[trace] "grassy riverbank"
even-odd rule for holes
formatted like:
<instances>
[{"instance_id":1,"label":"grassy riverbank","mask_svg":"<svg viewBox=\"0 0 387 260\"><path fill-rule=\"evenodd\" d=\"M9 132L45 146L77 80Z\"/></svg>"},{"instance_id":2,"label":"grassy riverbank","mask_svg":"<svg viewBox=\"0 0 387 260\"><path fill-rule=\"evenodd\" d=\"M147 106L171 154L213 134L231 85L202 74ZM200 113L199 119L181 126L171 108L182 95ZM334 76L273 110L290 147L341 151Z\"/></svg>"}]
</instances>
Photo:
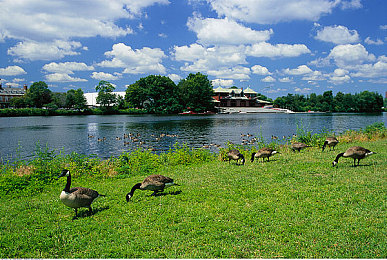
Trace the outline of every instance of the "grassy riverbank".
<instances>
[{"instance_id":1,"label":"grassy riverbank","mask_svg":"<svg viewBox=\"0 0 387 260\"><path fill-rule=\"evenodd\" d=\"M191 149L187 147L175 147L174 152L162 155L156 155L146 151L137 151L104 161L75 154L69 155L57 155L47 150L40 151L35 162L17 162L13 165L2 165L0 202L2 206L0 217L0 258L226 258L387 258L386 233L386 196L387 142L385 129L375 126L365 130L348 132L339 137L340 142L335 151L320 152L321 141L319 136L306 134L299 136L317 144L313 147L295 154L286 146L277 147L282 151L267 163L247 161L244 167L219 160L219 156L204 149ZM79 219L73 219L74 211L60 203L59 195L65 184L65 179L52 179L64 166L73 172L73 186L91 187L108 196L93 203L94 214L89 216L86 209L81 209ZM125 195L133 185L152 173L162 174L173 178L180 186L173 187L156 197L150 197L150 192L137 191L131 202L125 202ZM331 163L338 153L353 145L360 145L378 153L373 156L362 160L359 167L352 167L352 159L341 159L337 168L332 168ZM248 159L250 150L243 151Z\"/></svg>"}]
</instances>

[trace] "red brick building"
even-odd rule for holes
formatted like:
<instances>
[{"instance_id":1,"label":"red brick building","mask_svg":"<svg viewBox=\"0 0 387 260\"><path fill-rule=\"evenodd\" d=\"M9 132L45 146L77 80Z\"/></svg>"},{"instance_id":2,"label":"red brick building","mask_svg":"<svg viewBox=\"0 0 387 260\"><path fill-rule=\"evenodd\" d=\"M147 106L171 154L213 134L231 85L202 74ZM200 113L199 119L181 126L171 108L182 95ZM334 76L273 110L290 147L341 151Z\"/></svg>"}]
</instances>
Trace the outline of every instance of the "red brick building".
<instances>
[{"instance_id":1,"label":"red brick building","mask_svg":"<svg viewBox=\"0 0 387 260\"><path fill-rule=\"evenodd\" d=\"M266 105L271 105L272 103L267 101L261 100L257 98L258 93L250 88L244 89L246 90L235 88L225 88L219 87L213 90L215 94L213 97L217 103L217 107L263 107Z\"/></svg>"},{"instance_id":2,"label":"red brick building","mask_svg":"<svg viewBox=\"0 0 387 260\"><path fill-rule=\"evenodd\" d=\"M23 88L19 88L9 87L10 86L3 87L0 82L0 108L4 108L9 106L9 103L12 98L17 97L23 96L26 92L27 91L27 87L26 84Z\"/></svg>"}]
</instances>

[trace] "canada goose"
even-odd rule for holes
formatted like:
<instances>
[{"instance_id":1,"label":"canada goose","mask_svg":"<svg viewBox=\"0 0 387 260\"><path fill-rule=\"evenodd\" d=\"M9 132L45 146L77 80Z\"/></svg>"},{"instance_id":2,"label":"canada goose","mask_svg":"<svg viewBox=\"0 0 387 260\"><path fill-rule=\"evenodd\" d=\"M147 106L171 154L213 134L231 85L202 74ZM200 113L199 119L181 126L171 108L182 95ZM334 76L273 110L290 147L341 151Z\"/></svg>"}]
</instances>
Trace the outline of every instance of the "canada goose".
<instances>
[{"instance_id":1,"label":"canada goose","mask_svg":"<svg viewBox=\"0 0 387 260\"><path fill-rule=\"evenodd\" d=\"M310 147L312 146L309 146L303 143L299 142L294 142L296 143L292 143L291 148L295 153L296 149L299 153L300 151L301 150L305 148Z\"/></svg>"},{"instance_id":2,"label":"canada goose","mask_svg":"<svg viewBox=\"0 0 387 260\"><path fill-rule=\"evenodd\" d=\"M339 142L337 138L335 137L327 137L323 145L322 150L323 152L325 148L328 145L331 151L332 147L334 151L334 148Z\"/></svg>"},{"instance_id":3,"label":"canada goose","mask_svg":"<svg viewBox=\"0 0 387 260\"><path fill-rule=\"evenodd\" d=\"M255 158L262 158L264 163L264 160L266 157L269 162L269 157L279 152L273 149L264 147L266 148L262 148L256 152L253 152L251 158L251 162L253 162Z\"/></svg>"},{"instance_id":4,"label":"canada goose","mask_svg":"<svg viewBox=\"0 0 387 260\"><path fill-rule=\"evenodd\" d=\"M94 200L95 199L101 196L106 196L101 194L96 191L88 188L80 187L75 187L70 189L71 183L71 175L68 169L64 169L58 177L62 177L67 176L67 182L63 190L60 195L60 201L67 206L75 209L75 217L77 217L77 209L83 207L89 208L89 212L92 213L91 205Z\"/></svg>"},{"instance_id":5,"label":"canada goose","mask_svg":"<svg viewBox=\"0 0 387 260\"><path fill-rule=\"evenodd\" d=\"M354 146L349 148L343 153L339 153L336 158L333 162L333 166L336 166L340 157L349 157L354 159L354 163L353 166L356 167L356 165L355 163L357 158L358 162L357 165L359 165L360 159L364 159L364 158L377 153L373 152L371 152L371 151L365 148L358 146Z\"/></svg>"},{"instance_id":6,"label":"canada goose","mask_svg":"<svg viewBox=\"0 0 387 260\"><path fill-rule=\"evenodd\" d=\"M243 155L244 154L241 154L238 150L234 149L233 149L231 150L227 153L227 156L230 164L231 159L232 160L236 160L238 165L238 160L241 160L243 166L245 162L245 159Z\"/></svg>"},{"instance_id":7,"label":"canada goose","mask_svg":"<svg viewBox=\"0 0 387 260\"><path fill-rule=\"evenodd\" d=\"M128 203L133 196L133 195L136 189L145 190L150 190L155 192L150 196L156 195L157 192L163 192L165 188L167 188L174 185L181 186L179 185L174 183L172 179L168 177L161 175L151 175L147 177L146 177L142 183L138 183L133 186L131 190L126 196L126 200Z\"/></svg>"}]
</instances>

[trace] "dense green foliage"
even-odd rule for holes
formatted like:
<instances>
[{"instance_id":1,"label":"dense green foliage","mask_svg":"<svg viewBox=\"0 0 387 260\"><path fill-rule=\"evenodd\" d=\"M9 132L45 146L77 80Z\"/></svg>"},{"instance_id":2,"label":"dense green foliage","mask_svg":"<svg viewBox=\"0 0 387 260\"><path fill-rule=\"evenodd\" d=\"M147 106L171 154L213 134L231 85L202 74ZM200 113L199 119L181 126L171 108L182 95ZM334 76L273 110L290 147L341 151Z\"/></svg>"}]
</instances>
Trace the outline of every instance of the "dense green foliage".
<instances>
[{"instance_id":1,"label":"dense green foliage","mask_svg":"<svg viewBox=\"0 0 387 260\"><path fill-rule=\"evenodd\" d=\"M386 233L385 225L386 213L385 208L387 156L382 152L387 144L385 137L376 141L362 141L344 142L346 136L340 136L340 143L336 148L337 152L322 152L320 148L310 148L299 153L293 153L286 147L278 147L281 152L266 163L247 161L244 167L218 160L215 155L204 149L191 149L185 146L174 146L169 153L159 155L139 150L106 160L74 154L67 155L58 154L48 149L37 148L35 159L0 165L0 202L2 206L0 213L0 258L278 258L385 258L387 250L385 241ZM69 168L73 176L73 186L90 187L108 196L93 203L93 214L89 215L86 209L79 210L79 217L73 220L74 212L60 202L59 195L65 184L65 179L56 180L55 176L63 167ZM150 197L148 191L137 191L129 204L125 200L125 195L133 185L154 172L172 177L180 186L170 188L158 196ZM352 145L361 145L378 153L372 157L362 160L361 167L352 167L352 161L344 158L336 169L330 165L337 153ZM379 135L386 130L383 124L377 124L356 132L356 137L366 134ZM239 147L246 154L251 153L246 147Z\"/></svg>"},{"instance_id":2,"label":"dense green foliage","mask_svg":"<svg viewBox=\"0 0 387 260\"><path fill-rule=\"evenodd\" d=\"M382 111L383 103L383 97L379 94L374 92L364 91L360 93L353 94L345 94L339 91L334 97L331 91L326 91L321 95L317 95L313 93L306 97L303 95L296 94L296 95L291 94L275 99L274 104L277 107L286 108L296 112L304 112L308 110L326 112L378 112Z\"/></svg>"},{"instance_id":3,"label":"dense green foliage","mask_svg":"<svg viewBox=\"0 0 387 260\"><path fill-rule=\"evenodd\" d=\"M26 98L27 102L26 102L29 106L39 108L43 107L46 104L50 103L52 99L51 92L48 88L48 86L45 82L41 81L37 82L35 82L31 85L26 94Z\"/></svg>"},{"instance_id":4,"label":"dense green foliage","mask_svg":"<svg viewBox=\"0 0 387 260\"><path fill-rule=\"evenodd\" d=\"M178 97L183 108L189 110L196 112L201 112L206 111L213 110L214 106L212 102L212 98L214 95L213 88L211 83L208 79L208 77L200 73L193 74L191 72L186 79L182 79L178 84Z\"/></svg>"},{"instance_id":5,"label":"dense green foliage","mask_svg":"<svg viewBox=\"0 0 387 260\"><path fill-rule=\"evenodd\" d=\"M117 99L116 95L113 93L115 89L115 88L110 82L104 81L100 81L96 88L95 88L98 93L98 95L96 99L96 103L100 104L102 110L108 110L116 103Z\"/></svg>"},{"instance_id":6,"label":"dense green foliage","mask_svg":"<svg viewBox=\"0 0 387 260\"><path fill-rule=\"evenodd\" d=\"M212 101L213 92L211 83L208 79L208 77L200 73L195 74L189 74L186 79L182 79L177 85L169 78L165 76L161 76L151 75L140 79L127 87L125 99L128 105L132 107L144 109L149 113L168 114L181 112L186 109L187 109L197 112L201 112L214 109L214 105Z\"/></svg>"},{"instance_id":7,"label":"dense green foliage","mask_svg":"<svg viewBox=\"0 0 387 260\"><path fill-rule=\"evenodd\" d=\"M87 105L87 101L82 90L80 88L76 90L72 89L67 91L66 96L65 103L65 107L70 109L73 108L79 110L85 109Z\"/></svg>"},{"instance_id":8,"label":"dense green foliage","mask_svg":"<svg viewBox=\"0 0 387 260\"><path fill-rule=\"evenodd\" d=\"M133 106L146 109L148 113L167 114L180 112L180 107L177 98L177 89L175 84L169 77L163 76L151 75L140 79L133 84L128 86L126 93L126 101Z\"/></svg>"}]
</instances>

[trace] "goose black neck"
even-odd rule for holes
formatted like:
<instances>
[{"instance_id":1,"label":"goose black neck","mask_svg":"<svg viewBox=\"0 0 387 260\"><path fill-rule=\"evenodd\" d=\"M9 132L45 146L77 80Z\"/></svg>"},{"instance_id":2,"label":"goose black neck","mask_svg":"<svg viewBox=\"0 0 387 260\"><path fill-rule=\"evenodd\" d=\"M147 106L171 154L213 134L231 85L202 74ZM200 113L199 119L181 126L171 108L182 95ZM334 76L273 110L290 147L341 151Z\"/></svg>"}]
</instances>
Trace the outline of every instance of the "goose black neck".
<instances>
[{"instance_id":1,"label":"goose black neck","mask_svg":"<svg viewBox=\"0 0 387 260\"><path fill-rule=\"evenodd\" d=\"M257 153L253 152L251 156L251 162L253 162L255 158L255 154Z\"/></svg>"},{"instance_id":2,"label":"goose black neck","mask_svg":"<svg viewBox=\"0 0 387 260\"><path fill-rule=\"evenodd\" d=\"M326 141L325 141L322 148L322 150L323 152L328 142Z\"/></svg>"},{"instance_id":3,"label":"goose black neck","mask_svg":"<svg viewBox=\"0 0 387 260\"><path fill-rule=\"evenodd\" d=\"M141 183L138 183L134 185L129 193L132 197L133 195L135 190L139 189L141 185Z\"/></svg>"},{"instance_id":4,"label":"goose black neck","mask_svg":"<svg viewBox=\"0 0 387 260\"><path fill-rule=\"evenodd\" d=\"M243 166L245 162L245 159L243 155L241 153L240 156Z\"/></svg>"},{"instance_id":5,"label":"goose black neck","mask_svg":"<svg viewBox=\"0 0 387 260\"><path fill-rule=\"evenodd\" d=\"M70 173L67 177L67 181L66 185L64 189L65 192L69 192L70 191L71 181L71 177Z\"/></svg>"},{"instance_id":6,"label":"goose black neck","mask_svg":"<svg viewBox=\"0 0 387 260\"><path fill-rule=\"evenodd\" d=\"M343 156L344 154L345 153L340 153L340 155L339 153L334 161L337 162L338 162L339 158Z\"/></svg>"}]
</instances>

